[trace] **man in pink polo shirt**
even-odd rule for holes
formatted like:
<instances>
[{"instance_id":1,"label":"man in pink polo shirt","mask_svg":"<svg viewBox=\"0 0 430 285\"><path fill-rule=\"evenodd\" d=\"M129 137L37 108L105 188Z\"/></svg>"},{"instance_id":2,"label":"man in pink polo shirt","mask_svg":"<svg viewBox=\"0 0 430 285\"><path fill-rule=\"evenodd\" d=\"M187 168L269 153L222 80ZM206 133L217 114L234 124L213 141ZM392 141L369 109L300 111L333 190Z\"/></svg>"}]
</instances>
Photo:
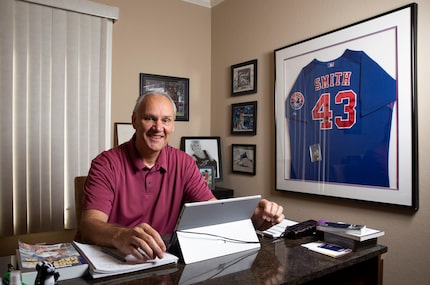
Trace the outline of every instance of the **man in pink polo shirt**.
<instances>
[{"instance_id":1,"label":"man in pink polo shirt","mask_svg":"<svg viewBox=\"0 0 430 285\"><path fill-rule=\"evenodd\" d=\"M92 162L84 190L83 209L79 234L81 241L116 248L124 254L131 254L141 260L157 257L161 258L167 247L160 236L173 233L183 202L196 201L206 201L216 199L202 178L194 159L186 153L168 145L168 141L174 129L176 107L172 99L166 94L158 92L149 92L139 97L132 114L132 124L136 131L134 136L127 142L117 147L101 153ZM254 225L257 229L265 229L283 220L283 208L275 203L262 199L256 209L252 218ZM139 251L144 250L147 257Z\"/></svg>"}]
</instances>

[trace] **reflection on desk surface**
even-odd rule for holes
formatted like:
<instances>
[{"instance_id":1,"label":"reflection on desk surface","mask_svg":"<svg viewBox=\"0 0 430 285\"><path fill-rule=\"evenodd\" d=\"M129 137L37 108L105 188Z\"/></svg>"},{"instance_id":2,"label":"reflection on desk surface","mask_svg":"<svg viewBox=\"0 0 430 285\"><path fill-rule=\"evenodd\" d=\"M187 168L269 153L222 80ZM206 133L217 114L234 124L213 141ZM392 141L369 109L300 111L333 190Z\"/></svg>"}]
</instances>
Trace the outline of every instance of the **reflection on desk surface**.
<instances>
[{"instance_id":1,"label":"reflection on desk surface","mask_svg":"<svg viewBox=\"0 0 430 285\"><path fill-rule=\"evenodd\" d=\"M131 285L136 284L168 285L173 284L172 277L179 270L176 264L169 264L155 269L151 269L114 276L107 277L98 279L93 279L89 276L84 278L72 279L61 281L61 277L58 283L60 285L86 285L90 284L97 285L106 285L127 284Z\"/></svg>"},{"instance_id":2,"label":"reflection on desk surface","mask_svg":"<svg viewBox=\"0 0 430 285\"><path fill-rule=\"evenodd\" d=\"M250 269L257 255L258 250L251 250L233 254L220 257L199 262L190 264L184 266L179 282L180 285L186 285L193 284L211 279L214 279L222 276L227 275L245 270Z\"/></svg>"}]
</instances>

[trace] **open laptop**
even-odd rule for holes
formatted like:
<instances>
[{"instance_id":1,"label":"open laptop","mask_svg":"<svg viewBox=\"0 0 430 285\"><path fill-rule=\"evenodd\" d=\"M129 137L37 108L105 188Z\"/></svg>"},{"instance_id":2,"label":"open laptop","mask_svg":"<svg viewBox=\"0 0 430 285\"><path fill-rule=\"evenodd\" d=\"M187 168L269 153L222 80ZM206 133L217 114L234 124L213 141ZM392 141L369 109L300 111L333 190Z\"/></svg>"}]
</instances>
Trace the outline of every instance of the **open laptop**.
<instances>
[{"instance_id":1,"label":"open laptop","mask_svg":"<svg viewBox=\"0 0 430 285\"><path fill-rule=\"evenodd\" d=\"M260 194L259 195L249 196L202 202L186 203L183 207L177 222L176 228L169 246L169 251L180 256L183 261L187 264L208 259L252 249L260 248L259 240L252 223L251 217L261 198Z\"/></svg>"}]
</instances>

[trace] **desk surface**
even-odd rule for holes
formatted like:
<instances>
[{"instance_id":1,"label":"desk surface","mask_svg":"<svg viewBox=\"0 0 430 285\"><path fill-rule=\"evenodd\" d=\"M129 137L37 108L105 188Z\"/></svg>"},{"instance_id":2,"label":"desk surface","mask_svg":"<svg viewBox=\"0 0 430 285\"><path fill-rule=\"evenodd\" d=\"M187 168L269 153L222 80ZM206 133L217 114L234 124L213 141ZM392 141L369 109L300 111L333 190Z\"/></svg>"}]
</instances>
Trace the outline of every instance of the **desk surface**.
<instances>
[{"instance_id":1,"label":"desk surface","mask_svg":"<svg viewBox=\"0 0 430 285\"><path fill-rule=\"evenodd\" d=\"M349 279L351 275L356 275L358 271L368 276L369 272L368 267L356 268L356 266L372 261L372 270L378 272L378 266L381 255L387 251L387 247L380 245L348 254L338 258L334 258L313 252L301 246L301 243L308 242L315 239L311 237L299 240L290 240L282 239L275 242L263 238L261 250L245 252L187 265L181 263L125 275L93 280L83 278L62 281L58 284L167 284L241 284L334 284L321 279L334 274L338 274L335 278L339 284L347 283L343 278ZM348 272L339 277L339 272L354 268ZM377 284L377 283L365 281L358 284Z\"/></svg>"}]
</instances>

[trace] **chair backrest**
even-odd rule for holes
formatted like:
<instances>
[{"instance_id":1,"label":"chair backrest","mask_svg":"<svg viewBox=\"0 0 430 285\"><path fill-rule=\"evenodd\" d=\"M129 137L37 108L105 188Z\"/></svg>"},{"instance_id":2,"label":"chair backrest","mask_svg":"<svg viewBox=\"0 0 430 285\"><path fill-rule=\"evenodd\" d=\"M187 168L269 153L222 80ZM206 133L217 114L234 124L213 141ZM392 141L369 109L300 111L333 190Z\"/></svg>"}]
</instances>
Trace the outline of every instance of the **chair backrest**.
<instances>
[{"instance_id":1,"label":"chair backrest","mask_svg":"<svg viewBox=\"0 0 430 285\"><path fill-rule=\"evenodd\" d=\"M77 176L74 181L75 189L75 211L76 216L77 228L79 228L81 218L82 208L82 200L84 187L87 176Z\"/></svg>"}]
</instances>

